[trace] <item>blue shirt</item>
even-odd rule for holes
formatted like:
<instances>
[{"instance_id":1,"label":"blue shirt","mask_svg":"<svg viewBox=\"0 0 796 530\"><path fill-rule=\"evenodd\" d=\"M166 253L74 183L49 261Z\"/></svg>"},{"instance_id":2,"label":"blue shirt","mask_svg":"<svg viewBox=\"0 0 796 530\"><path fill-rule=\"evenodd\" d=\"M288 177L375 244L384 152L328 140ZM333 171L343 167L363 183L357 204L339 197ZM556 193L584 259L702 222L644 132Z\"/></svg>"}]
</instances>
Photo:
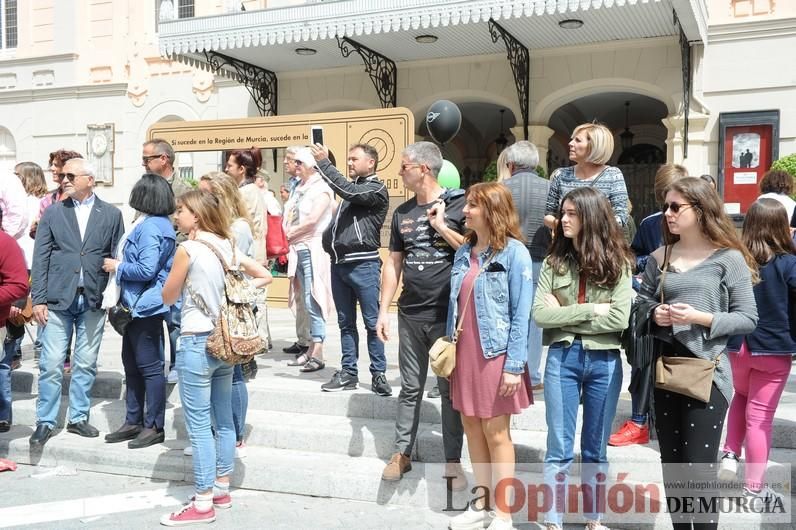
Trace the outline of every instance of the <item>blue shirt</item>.
<instances>
[{"instance_id":1,"label":"blue shirt","mask_svg":"<svg viewBox=\"0 0 796 530\"><path fill-rule=\"evenodd\" d=\"M523 373L528 358L527 341L533 294L532 260L527 248L520 241L509 239L505 248L492 257L485 270L476 277L473 290L474 298L469 311L475 311L483 354L488 359L505 353L507 357L504 364L504 371L516 374ZM451 288L446 328L448 336L453 335L458 316L458 298L464 278L470 268L470 257L472 246L466 242L456 251L451 271ZM479 269L494 252L490 247L478 255Z\"/></svg>"}]
</instances>

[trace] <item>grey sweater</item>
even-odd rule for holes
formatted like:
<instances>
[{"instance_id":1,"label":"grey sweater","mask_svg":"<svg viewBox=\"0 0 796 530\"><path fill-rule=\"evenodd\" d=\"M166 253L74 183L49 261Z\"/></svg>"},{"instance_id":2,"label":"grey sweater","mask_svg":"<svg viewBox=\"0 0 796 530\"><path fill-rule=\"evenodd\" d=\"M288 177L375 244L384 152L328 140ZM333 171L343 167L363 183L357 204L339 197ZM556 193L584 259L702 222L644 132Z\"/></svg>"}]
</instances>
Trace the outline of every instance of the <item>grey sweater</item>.
<instances>
[{"instance_id":1,"label":"grey sweater","mask_svg":"<svg viewBox=\"0 0 796 530\"><path fill-rule=\"evenodd\" d=\"M758 317L750 272L741 253L733 249L720 249L699 264L685 272L678 272L670 267L664 279L664 303L686 303L698 310L714 314L712 324L709 329L699 325L685 324L672 325L674 338L696 356L703 359L712 360L721 354L713 381L729 403L732 395L732 377L730 365L726 353L728 340L731 335L751 333L756 328ZM651 254L647 262L639 295L650 301L660 301L660 281L661 271L655 259Z\"/></svg>"}]
</instances>

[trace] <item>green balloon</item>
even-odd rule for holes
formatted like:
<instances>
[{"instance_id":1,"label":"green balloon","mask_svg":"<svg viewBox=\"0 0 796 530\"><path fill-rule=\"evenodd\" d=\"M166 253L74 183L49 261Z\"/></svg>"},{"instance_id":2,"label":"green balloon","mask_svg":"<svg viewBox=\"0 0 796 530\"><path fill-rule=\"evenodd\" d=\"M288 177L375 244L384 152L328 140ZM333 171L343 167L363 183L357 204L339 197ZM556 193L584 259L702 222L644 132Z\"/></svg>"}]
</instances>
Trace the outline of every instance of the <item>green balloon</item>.
<instances>
[{"instance_id":1,"label":"green balloon","mask_svg":"<svg viewBox=\"0 0 796 530\"><path fill-rule=\"evenodd\" d=\"M438 183L443 187L452 189L456 189L460 188L460 175L456 167L448 160L443 160L443 164L438 176Z\"/></svg>"}]
</instances>

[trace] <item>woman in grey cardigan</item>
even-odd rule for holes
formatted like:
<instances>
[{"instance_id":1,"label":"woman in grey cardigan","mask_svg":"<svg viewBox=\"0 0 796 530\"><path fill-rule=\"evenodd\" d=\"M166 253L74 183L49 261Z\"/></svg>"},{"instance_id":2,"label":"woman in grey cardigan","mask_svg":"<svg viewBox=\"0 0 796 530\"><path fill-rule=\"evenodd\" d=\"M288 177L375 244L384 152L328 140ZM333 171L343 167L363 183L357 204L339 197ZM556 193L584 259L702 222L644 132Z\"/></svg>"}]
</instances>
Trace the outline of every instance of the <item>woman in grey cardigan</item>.
<instances>
[{"instance_id":1,"label":"woman in grey cardigan","mask_svg":"<svg viewBox=\"0 0 796 530\"><path fill-rule=\"evenodd\" d=\"M689 177L675 181L669 188L665 198L663 232L665 245L652 253L645 269L640 295L644 300L659 301L663 290L663 303L654 307L653 316L659 336L668 336L671 342L663 348L666 356L695 357L712 361L718 357L710 398L707 403L667 390L656 389L654 394L655 426L659 441L664 480L668 485L680 480L715 483L717 458L723 424L732 392L732 377L726 353L728 340L731 335L751 333L756 327L757 311L751 283L757 279L757 264L740 240L731 221L724 213L721 199L709 184L697 178ZM688 515L673 509L671 515L674 529L717 528L720 503L716 503L714 513L709 509ZM706 488L699 491L674 491L667 488L667 497L706 497L707 506L719 493ZM668 267L662 281L661 273L663 267ZM665 265L666 248L669 255Z\"/></svg>"}]
</instances>

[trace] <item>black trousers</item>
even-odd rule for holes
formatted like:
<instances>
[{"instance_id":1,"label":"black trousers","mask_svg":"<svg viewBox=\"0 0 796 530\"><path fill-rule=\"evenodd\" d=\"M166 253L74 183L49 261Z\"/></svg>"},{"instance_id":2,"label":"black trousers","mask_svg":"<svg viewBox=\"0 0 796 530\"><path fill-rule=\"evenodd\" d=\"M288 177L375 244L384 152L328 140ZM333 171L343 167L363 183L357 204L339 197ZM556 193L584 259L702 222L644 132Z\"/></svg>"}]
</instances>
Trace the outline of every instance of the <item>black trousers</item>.
<instances>
[{"instance_id":1,"label":"black trousers","mask_svg":"<svg viewBox=\"0 0 796 530\"><path fill-rule=\"evenodd\" d=\"M717 460L723 426L729 403L713 383L709 402L705 403L686 396L669 391L656 389L654 393L654 402L656 417L655 426L660 447L664 483L672 484L678 481L716 482ZM674 530L714 530L718 528L718 510L717 513L688 514L675 512L671 514ZM705 504L709 505L711 496L719 496L720 492L716 490L701 489L692 493L696 505L699 497L705 497ZM670 490L666 489L667 502L671 506L677 502L670 502ZM681 496L686 489L679 489L677 495Z\"/></svg>"}]
</instances>

